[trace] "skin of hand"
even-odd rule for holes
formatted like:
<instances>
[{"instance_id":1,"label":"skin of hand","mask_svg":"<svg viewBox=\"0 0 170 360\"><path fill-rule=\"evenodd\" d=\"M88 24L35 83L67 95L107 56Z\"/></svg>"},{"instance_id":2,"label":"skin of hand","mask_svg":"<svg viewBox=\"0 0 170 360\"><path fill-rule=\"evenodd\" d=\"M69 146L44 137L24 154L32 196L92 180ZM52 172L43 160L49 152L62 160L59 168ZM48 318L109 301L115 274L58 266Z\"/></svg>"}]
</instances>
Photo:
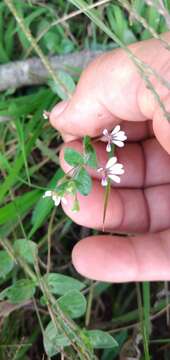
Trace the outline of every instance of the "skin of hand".
<instances>
[{"instance_id":1,"label":"skin of hand","mask_svg":"<svg viewBox=\"0 0 170 360\"><path fill-rule=\"evenodd\" d=\"M101 134L104 128L112 130L116 124L121 124L121 128L129 136L124 148L116 149L117 160L124 165L125 173L121 177L121 183L112 185L105 223L106 230L110 233L118 233L118 236L106 234L88 237L78 242L73 250L72 257L73 263L78 272L89 278L109 282L121 282L151 280L170 280L170 125L157 102L145 83L135 66L123 50L119 49L104 54L93 61L83 73L74 94L68 102L62 102L54 107L50 115L50 122L57 130L61 132L67 145L80 151L82 149L81 136L88 135L94 137ZM68 198L68 204L63 206L65 213L79 224L91 228L102 229L102 221L104 197L104 190L100 183L100 174L90 170L93 177L93 187L89 197L79 196L80 211L76 213L71 212L72 200ZM130 46L131 51L138 57L153 68L170 83L170 52L164 48L160 41L151 39ZM170 91L154 77L150 76L150 80L165 106L167 111L170 111ZM95 144L97 153L101 166L107 162L106 144L101 142ZM64 161L62 148L60 156L61 165L65 172L70 168ZM170 33L165 33L164 38L170 42ZM129 236L120 236L125 232Z\"/></svg>"}]
</instances>

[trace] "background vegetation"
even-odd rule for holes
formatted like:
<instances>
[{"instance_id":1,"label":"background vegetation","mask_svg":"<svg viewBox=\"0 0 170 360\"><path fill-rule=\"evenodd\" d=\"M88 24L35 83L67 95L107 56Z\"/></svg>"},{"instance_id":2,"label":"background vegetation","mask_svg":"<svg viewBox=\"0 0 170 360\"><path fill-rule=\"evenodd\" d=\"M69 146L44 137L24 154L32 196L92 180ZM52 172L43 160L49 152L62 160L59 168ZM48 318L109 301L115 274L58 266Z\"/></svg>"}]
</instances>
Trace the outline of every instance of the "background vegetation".
<instances>
[{"instance_id":1,"label":"background vegetation","mask_svg":"<svg viewBox=\"0 0 170 360\"><path fill-rule=\"evenodd\" d=\"M101 1L97 4L92 1L70 0L0 0L0 58L1 70L4 65L17 60L25 60L30 57L37 56L42 60L48 72L48 77L43 81L45 85L29 86L18 88L9 88L0 94L0 175L1 179L0 194L0 287L0 359L18 360L23 359L92 359L110 360L117 359L170 359L170 347L169 328L170 324L168 284L159 283L127 284L117 285L90 281L79 276L72 266L70 258L71 250L78 239L93 232L72 223L59 208L55 209L50 199L41 199L45 189L51 188L62 175L59 165L58 155L61 142L59 135L42 117L43 109L50 110L56 102L68 96L69 92L73 90L81 72L81 68L66 67L64 73L52 71L47 55L62 55L86 49L92 51L104 51L120 46L125 46L136 41L156 37L168 30L170 2L136 0L132 1ZM38 74L31 74L34 78ZM96 10L92 9L95 3Z\"/></svg>"}]
</instances>

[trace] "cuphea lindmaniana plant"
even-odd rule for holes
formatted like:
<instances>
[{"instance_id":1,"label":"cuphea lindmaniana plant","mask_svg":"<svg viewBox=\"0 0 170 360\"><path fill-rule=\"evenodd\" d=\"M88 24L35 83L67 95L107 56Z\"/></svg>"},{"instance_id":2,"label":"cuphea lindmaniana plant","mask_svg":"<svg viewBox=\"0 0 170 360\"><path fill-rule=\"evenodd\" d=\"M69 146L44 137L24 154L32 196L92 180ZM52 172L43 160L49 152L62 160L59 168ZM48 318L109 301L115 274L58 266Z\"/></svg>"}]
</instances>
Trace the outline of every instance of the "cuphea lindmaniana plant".
<instances>
[{"instance_id":1,"label":"cuphea lindmaniana plant","mask_svg":"<svg viewBox=\"0 0 170 360\"><path fill-rule=\"evenodd\" d=\"M120 183L122 174L124 173L124 168L122 164L118 162L117 157L114 155L116 146L123 147L124 143L127 138L124 131L120 130L120 125L116 125L114 129L110 132L104 128L102 136L92 141L103 141L107 143L106 147L106 151L108 154L108 160L104 166L100 166L95 149L89 136L85 136L83 139L83 152L81 153L72 148L68 147L64 148L64 159L71 168L71 170L63 176L56 185L54 189L47 190L42 197L51 197L57 207L60 203L67 204L67 195L73 195L73 204L72 211L76 212L79 211L78 193L87 196L91 192L92 186L92 179L87 169L90 168L101 174L101 186L105 187L103 222L103 226L105 220L107 205L110 189L112 182ZM48 116L46 112L43 116Z\"/></svg>"}]
</instances>

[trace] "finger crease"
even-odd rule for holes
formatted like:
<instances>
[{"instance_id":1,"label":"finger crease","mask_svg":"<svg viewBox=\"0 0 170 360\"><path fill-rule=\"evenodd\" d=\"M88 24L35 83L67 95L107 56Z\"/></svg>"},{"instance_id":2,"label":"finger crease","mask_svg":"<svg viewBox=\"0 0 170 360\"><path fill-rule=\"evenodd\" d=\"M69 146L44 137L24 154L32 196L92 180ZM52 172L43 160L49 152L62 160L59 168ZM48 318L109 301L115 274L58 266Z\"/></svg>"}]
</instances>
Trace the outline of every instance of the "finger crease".
<instances>
[{"instance_id":1,"label":"finger crease","mask_svg":"<svg viewBox=\"0 0 170 360\"><path fill-rule=\"evenodd\" d=\"M123 225L125 217L125 209L124 202L121 195L121 191L118 190L120 189L116 189L116 190L119 195L120 201L121 201L122 209L122 214L119 225L118 224L117 228L121 228L122 224Z\"/></svg>"},{"instance_id":2,"label":"finger crease","mask_svg":"<svg viewBox=\"0 0 170 360\"><path fill-rule=\"evenodd\" d=\"M146 182L147 166L147 158L145 152L145 148L143 142L140 142L141 149L143 160L143 189L141 189L143 192L143 194L145 205L147 217L147 231L150 231L151 225L151 221L150 208L146 192L145 191Z\"/></svg>"},{"instance_id":3,"label":"finger crease","mask_svg":"<svg viewBox=\"0 0 170 360\"><path fill-rule=\"evenodd\" d=\"M138 143L140 144L142 154L143 162L143 183L142 181L143 185L143 188L145 188L146 182L147 166L147 158L145 152L145 148L143 142Z\"/></svg>"}]
</instances>

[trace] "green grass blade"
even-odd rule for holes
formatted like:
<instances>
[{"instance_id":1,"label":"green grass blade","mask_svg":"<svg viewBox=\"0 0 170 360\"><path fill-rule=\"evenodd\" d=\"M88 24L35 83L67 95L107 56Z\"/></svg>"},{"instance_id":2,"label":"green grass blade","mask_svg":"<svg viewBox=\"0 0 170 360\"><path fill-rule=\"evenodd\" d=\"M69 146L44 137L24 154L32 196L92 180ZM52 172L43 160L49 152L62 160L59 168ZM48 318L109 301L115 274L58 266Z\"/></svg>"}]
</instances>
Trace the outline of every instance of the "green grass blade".
<instances>
[{"instance_id":1,"label":"green grass blade","mask_svg":"<svg viewBox=\"0 0 170 360\"><path fill-rule=\"evenodd\" d=\"M13 201L8 204L4 206L0 209L0 225L4 224L9 221L11 221L18 218L18 216L22 217L26 212L30 210L35 203L36 203L40 196L41 192L37 190L33 190L23 195L16 197Z\"/></svg>"},{"instance_id":2,"label":"green grass blade","mask_svg":"<svg viewBox=\"0 0 170 360\"><path fill-rule=\"evenodd\" d=\"M143 304L144 320L146 332L146 336L149 342L149 338L151 331L150 314L150 283L148 282L143 282L142 284L143 300Z\"/></svg>"},{"instance_id":3,"label":"green grass blade","mask_svg":"<svg viewBox=\"0 0 170 360\"><path fill-rule=\"evenodd\" d=\"M136 283L137 295L138 307L139 315L141 330L143 341L144 352L145 356L145 360L151 360L150 358L149 351L149 347L147 335L144 319L144 312L143 308L141 292L140 288L140 284L138 283Z\"/></svg>"}]
</instances>

